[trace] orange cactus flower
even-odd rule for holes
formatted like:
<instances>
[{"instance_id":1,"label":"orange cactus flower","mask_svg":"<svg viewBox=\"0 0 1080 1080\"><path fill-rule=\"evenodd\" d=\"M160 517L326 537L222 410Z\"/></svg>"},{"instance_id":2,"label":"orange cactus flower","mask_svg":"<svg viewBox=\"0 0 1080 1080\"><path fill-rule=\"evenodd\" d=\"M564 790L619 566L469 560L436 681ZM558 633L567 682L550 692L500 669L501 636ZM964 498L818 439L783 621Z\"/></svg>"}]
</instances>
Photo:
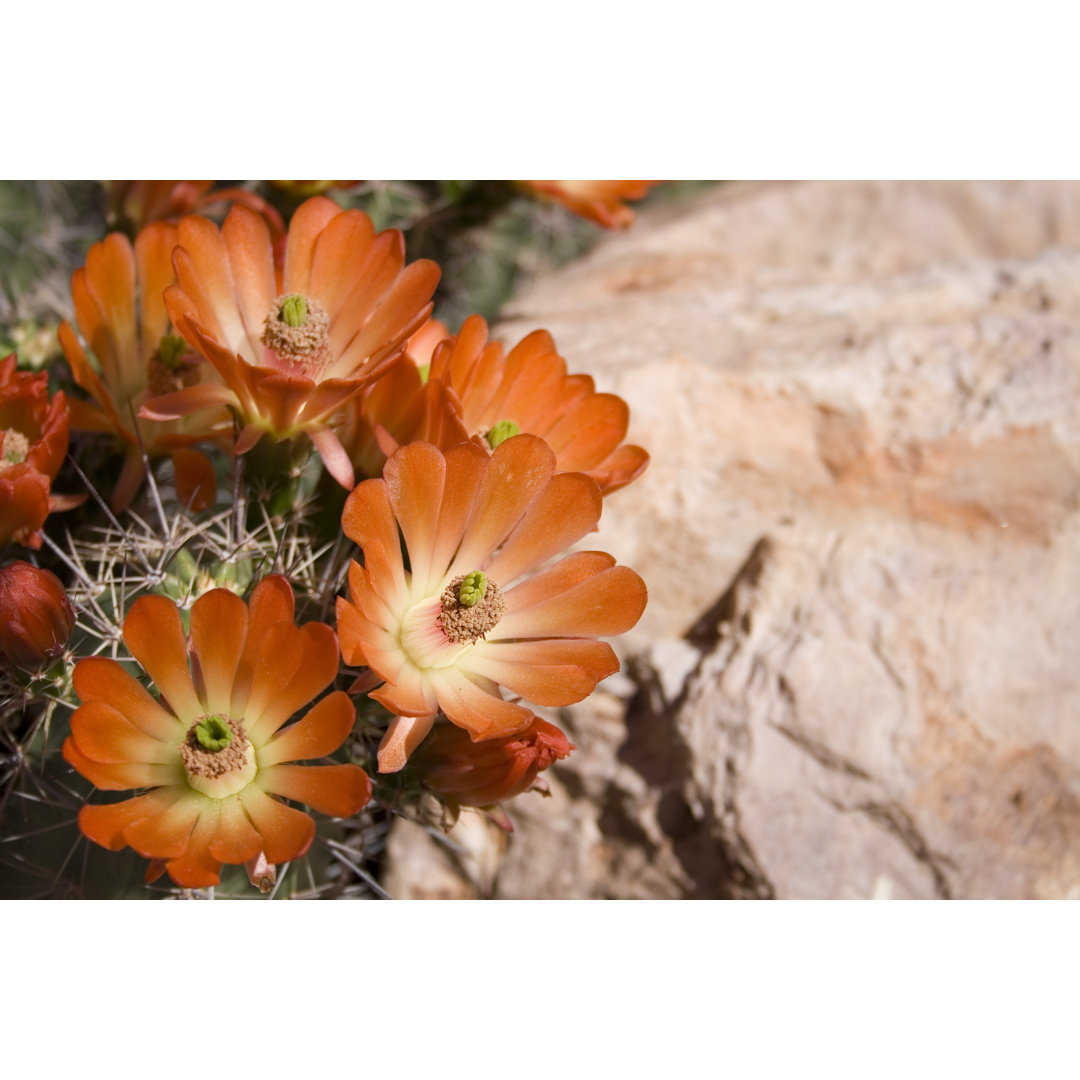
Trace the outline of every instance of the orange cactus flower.
<instances>
[{"instance_id":1,"label":"orange cactus flower","mask_svg":"<svg viewBox=\"0 0 1080 1080\"><path fill-rule=\"evenodd\" d=\"M322 699L298 722L283 728L286 721L331 683L338 670L337 640L332 628L321 623L294 626L294 594L285 578L271 575L256 586L249 605L225 588L204 593L191 607L189 641L185 637L178 607L162 596L144 596L133 604L122 627L126 645L161 693L155 698L116 661L95 656L78 663L73 684L83 703L71 718L71 735L62 746L64 759L102 791L149 787L151 791L119 803L83 806L77 821L86 837L114 852L128 845L152 861L148 881L165 869L177 885L194 888L217 885L222 864L287 862L305 854L314 838L313 818L274 799L275 795L302 802L320 812L340 818L355 814L370 799L371 783L361 768L350 764L299 766L291 762L327 755L341 747L356 718L348 696L339 690Z\"/></svg>"},{"instance_id":2,"label":"orange cactus flower","mask_svg":"<svg viewBox=\"0 0 1080 1080\"><path fill-rule=\"evenodd\" d=\"M521 180L522 186L531 193L558 203L580 216L609 229L628 227L634 221L634 213L622 203L624 199L636 200L644 197L650 189L662 181L622 180Z\"/></svg>"},{"instance_id":3,"label":"orange cactus flower","mask_svg":"<svg viewBox=\"0 0 1080 1080\"><path fill-rule=\"evenodd\" d=\"M466 806L483 807L513 798L533 788L539 775L557 760L567 757L575 748L558 727L536 717L527 728L516 735L474 743L466 731L452 724L439 723L421 746L413 761L427 787L443 796L451 807Z\"/></svg>"},{"instance_id":4,"label":"orange cactus flower","mask_svg":"<svg viewBox=\"0 0 1080 1080\"><path fill-rule=\"evenodd\" d=\"M328 422L333 413L398 360L410 336L426 321L439 272L434 263L423 259L404 268L404 239L398 230L376 234L368 216L359 211L343 211L330 199L316 196L301 205L292 219L283 258L277 260L266 223L246 206L233 206L221 230L203 217L186 217L179 223L179 246L173 256L179 283L166 291L166 305L180 333L215 366L225 385L192 387L155 398L144 406L143 415L170 419L222 403L234 409L244 425L234 449L239 454L249 449L265 434L284 440L305 432L313 441L329 472L346 487L353 487L353 468Z\"/></svg>"},{"instance_id":5,"label":"orange cactus flower","mask_svg":"<svg viewBox=\"0 0 1080 1080\"><path fill-rule=\"evenodd\" d=\"M48 377L46 373L29 374L16 371L16 356L10 353L0 364L0 544L11 540L35 549L41 546L41 527L51 510L59 508L60 500L49 493L67 451L69 432L69 416L64 394L59 392L50 400L48 396Z\"/></svg>"},{"instance_id":6,"label":"orange cactus flower","mask_svg":"<svg viewBox=\"0 0 1080 1080\"><path fill-rule=\"evenodd\" d=\"M252 191L234 187L212 190L214 180L114 180L103 182L109 198L109 221L114 225L126 224L137 231L156 220L174 220L185 214L204 212L214 205L236 202L243 203L266 218L275 236L284 236L284 226L279 213L270 203Z\"/></svg>"},{"instance_id":7,"label":"orange cactus flower","mask_svg":"<svg viewBox=\"0 0 1080 1080\"><path fill-rule=\"evenodd\" d=\"M335 419L335 430L350 460L358 471L368 478L380 475L389 454L401 444L413 441L428 441L445 448L467 440L469 436L460 421L460 402L447 400L440 383L433 393L423 391L432 357L437 346L452 335L440 320L431 319L410 338L403 358L355 397L349 400Z\"/></svg>"},{"instance_id":8,"label":"orange cactus flower","mask_svg":"<svg viewBox=\"0 0 1080 1080\"><path fill-rule=\"evenodd\" d=\"M522 434L501 443L492 454L469 442L444 452L426 442L404 445L388 461L382 478L361 482L347 499L342 518L343 531L363 549L364 565L350 564L350 599L338 598L337 617L344 662L367 667L385 683L370 695L396 714L379 748L379 771L396 772L429 731L439 711L478 741L521 733L535 719L531 709L503 698L500 687L542 706L560 706L581 700L620 666L611 646L594 638L624 633L638 621L647 600L641 577L600 551L577 552L538 572L532 572L592 530L600 517L602 497L594 481L580 473L555 474L555 455L540 438ZM399 530L408 551L409 571L402 560Z\"/></svg>"},{"instance_id":9,"label":"orange cactus flower","mask_svg":"<svg viewBox=\"0 0 1080 1080\"><path fill-rule=\"evenodd\" d=\"M629 409L617 395L596 392L591 376L568 375L565 361L557 352L550 334L543 330L534 331L506 354L500 342L489 342L487 323L476 314L466 320L457 336L437 345L431 358L429 378L422 386L419 374L402 364L372 388L361 405L385 453L390 454L398 444L426 440L445 449L472 436L494 446L501 439L520 432L540 435L555 452L558 472L584 472L598 482L604 496L626 485L644 471L650 458L643 448L623 443L629 423Z\"/></svg>"},{"instance_id":10,"label":"orange cactus flower","mask_svg":"<svg viewBox=\"0 0 1080 1080\"><path fill-rule=\"evenodd\" d=\"M197 388L218 377L171 329L163 298L164 289L175 281L171 258L177 235L176 227L159 221L141 231L133 245L122 233L113 233L90 248L85 266L73 272L71 284L77 324L99 363L100 373L93 367L71 324L61 323L58 337L77 384L90 394L94 402L71 401L72 425L77 430L113 433L126 445L125 459L111 500L114 510L125 509L146 477L140 442L149 456L169 455L173 461L179 500L200 511L213 503L217 485L211 461L201 452L191 449L191 443L208 437L231 438L232 421L222 406L197 426L185 421L162 422L135 417L147 397L184 386Z\"/></svg>"}]
</instances>

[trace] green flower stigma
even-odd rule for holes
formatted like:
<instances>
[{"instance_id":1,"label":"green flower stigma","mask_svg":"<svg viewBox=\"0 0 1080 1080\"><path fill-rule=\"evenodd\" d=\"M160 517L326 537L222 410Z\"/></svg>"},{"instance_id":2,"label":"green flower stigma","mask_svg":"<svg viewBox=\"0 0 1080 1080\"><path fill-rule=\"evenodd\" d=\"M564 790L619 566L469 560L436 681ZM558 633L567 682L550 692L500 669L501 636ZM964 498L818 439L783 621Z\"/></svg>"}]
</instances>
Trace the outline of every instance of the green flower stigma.
<instances>
[{"instance_id":1,"label":"green flower stigma","mask_svg":"<svg viewBox=\"0 0 1080 1080\"><path fill-rule=\"evenodd\" d=\"M502 442L520 433L520 429L517 423L511 420L500 420L484 436L492 450L496 449Z\"/></svg>"},{"instance_id":2,"label":"green flower stigma","mask_svg":"<svg viewBox=\"0 0 1080 1080\"><path fill-rule=\"evenodd\" d=\"M477 570L466 575L460 584L458 598L461 605L465 607L472 607L484 599L487 591L487 578L482 572Z\"/></svg>"},{"instance_id":3,"label":"green flower stigma","mask_svg":"<svg viewBox=\"0 0 1080 1080\"><path fill-rule=\"evenodd\" d=\"M430 373L430 365L428 364L418 366L418 372L420 379L422 385L427 383Z\"/></svg>"},{"instance_id":4,"label":"green flower stigma","mask_svg":"<svg viewBox=\"0 0 1080 1080\"><path fill-rule=\"evenodd\" d=\"M307 320L308 312L307 300L300 294L289 294L281 303L281 309L280 318L288 327L297 328L304 326Z\"/></svg>"},{"instance_id":5,"label":"green flower stigma","mask_svg":"<svg viewBox=\"0 0 1080 1080\"><path fill-rule=\"evenodd\" d=\"M233 734L224 717L217 715L210 715L203 718L196 726L194 730L195 736L200 746L207 751L216 752L225 748L232 742Z\"/></svg>"},{"instance_id":6,"label":"green flower stigma","mask_svg":"<svg viewBox=\"0 0 1080 1080\"><path fill-rule=\"evenodd\" d=\"M183 366L181 362L184 356L190 352L190 348L184 339L178 335L169 334L162 337L157 350L157 358L162 365L172 371L177 371Z\"/></svg>"}]
</instances>

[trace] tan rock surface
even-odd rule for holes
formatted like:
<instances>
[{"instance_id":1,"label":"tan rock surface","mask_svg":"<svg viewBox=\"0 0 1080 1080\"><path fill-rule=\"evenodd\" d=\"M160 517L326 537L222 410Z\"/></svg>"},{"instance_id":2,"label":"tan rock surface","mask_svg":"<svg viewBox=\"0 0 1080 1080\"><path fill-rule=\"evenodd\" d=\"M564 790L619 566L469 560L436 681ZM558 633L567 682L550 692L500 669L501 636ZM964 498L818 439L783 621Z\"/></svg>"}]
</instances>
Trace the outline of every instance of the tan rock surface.
<instances>
[{"instance_id":1,"label":"tan rock surface","mask_svg":"<svg viewBox=\"0 0 1080 1080\"><path fill-rule=\"evenodd\" d=\"M500 334L510 344L538 325L550 329L569 366L628 399L632 438L654 457L644 478L608 499L598 536L589 540L641 572L650 587L650 608L622 648L642 689L624 678L566 715L579 750L554 772L553 799L525 796L510 807L518 831L476 894L507 896L1062 896L1080 893L1080 516L1080 186L1064 184L813 184L725 187L682 209L665 208L520 296Z\"/></svg>"}]
</instances>

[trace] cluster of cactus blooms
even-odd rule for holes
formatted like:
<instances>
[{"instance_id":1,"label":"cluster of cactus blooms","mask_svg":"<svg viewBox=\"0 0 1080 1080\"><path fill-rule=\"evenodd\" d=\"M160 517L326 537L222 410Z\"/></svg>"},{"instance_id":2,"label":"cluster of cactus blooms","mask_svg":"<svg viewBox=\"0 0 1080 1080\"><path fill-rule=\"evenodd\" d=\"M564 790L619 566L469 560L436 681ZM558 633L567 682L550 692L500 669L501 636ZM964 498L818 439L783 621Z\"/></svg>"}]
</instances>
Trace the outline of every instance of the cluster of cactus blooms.
<instances>
[{"instance_id":1,"label":"cluster of cactus blooms","mask_svg":"<svg viewBox=\"0 0 1080 1080\"><path fill-rule=\"evenodd\" d=\"M498 805L544 785L539 773L575 749L564 732L532 711L578 703L620 665L607 639L632 628L646 605L642 578L602 551L570 549L596 529L604 500L646 469L646 451L627 443L628 407L582 374L570 374L549 333L539 329L508 349L490 338L486 320L472 315L455 335L431 316L441 269L431 260L406 261L404 236L320 194L299 203L286 224L270 205L234 192L222 225L200 214L215 196L198 181L180 189L113 187L115 217L172 215L95 242L71 279L72 321L60 324L59 339L70 372L20 372L14 353L0 364L0 642L9 726L16 687L22 724L46 703L62 762L87 782L76 822L83 838L113 852L129 847L148 861L147 883L165 875L185 890L217 885L224 865L244 865L253 884L267 890L281 865L305 856L317 835L316 818L352 819L373 801L388 810L448 828L464 806L507 820ZM623 223L607 190L571 192L569 204L608 225ZM70 446L75 472L89 490L52 491ZM534 182L549 197L561 197L553 182Z\"/></svg>"}]
</instances>

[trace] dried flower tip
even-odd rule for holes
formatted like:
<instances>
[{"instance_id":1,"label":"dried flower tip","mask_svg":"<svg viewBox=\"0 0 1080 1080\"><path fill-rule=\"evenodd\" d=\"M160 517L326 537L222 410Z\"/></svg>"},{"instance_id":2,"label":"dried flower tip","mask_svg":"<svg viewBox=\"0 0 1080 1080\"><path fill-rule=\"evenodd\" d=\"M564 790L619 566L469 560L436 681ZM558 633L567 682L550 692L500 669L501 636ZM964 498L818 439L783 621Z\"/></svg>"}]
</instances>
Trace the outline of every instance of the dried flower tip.
<instances>
[{"instance_id":1,"label":"dried flower tip","mask_svg":"<svg viewBox=\"0 0 1080 1080\"><path fill-rule=\"evenodd\" d=\"M30 443L26 436L14 429L6 429L0 435L2 449L0 449L0 471L21 463L25 461L29 453Z\"/></svg>"},{"instance_id":2,"label":"dried flower tip","mask_svg":"<svg viewBox=\"0 0 1080 1080\"><path fill-rule=\"evenodd\" d=\"M504 441L520 433L519 425L512 420L505 419L498 422L486 433L484 437L491 449L495 449Z\"/></svg>"},{"instance_id":3,"label":"dried flower tip","mask_svg":"<svg viewBox=\"0 0 1080 1080\"><path fill-rule=\"evenodd\" d=\"M165 872L169 860L164 858L152 858L148 864L144 879L145 883L148 885L158 880Z\"/></svg>"},{"instance_id":4,"label":"dried flower tip","mask_svg":"<svg viewBox=\"0 0 1080 1080\"><path fill-rule=\"evenodd\" d=\"M268 861L264 852L260 851L259 855L245 863L246 868L250 882L264 894L270 892L276 882L276 865Z\"/></svg>"},{"instance_id":5,"label":"dried flower tip","mask_svg":"<svg viewBox=\"0 0 1080 1080\"><path fill-rule=\"evenodd\" d=\"M454 578L443 592L440 600L441 610L438 620L448 640L457 644L472 644L479 640L495 627L506 610L506 603L499 586L479 571Z\"/></svg>"}]
</instances>

